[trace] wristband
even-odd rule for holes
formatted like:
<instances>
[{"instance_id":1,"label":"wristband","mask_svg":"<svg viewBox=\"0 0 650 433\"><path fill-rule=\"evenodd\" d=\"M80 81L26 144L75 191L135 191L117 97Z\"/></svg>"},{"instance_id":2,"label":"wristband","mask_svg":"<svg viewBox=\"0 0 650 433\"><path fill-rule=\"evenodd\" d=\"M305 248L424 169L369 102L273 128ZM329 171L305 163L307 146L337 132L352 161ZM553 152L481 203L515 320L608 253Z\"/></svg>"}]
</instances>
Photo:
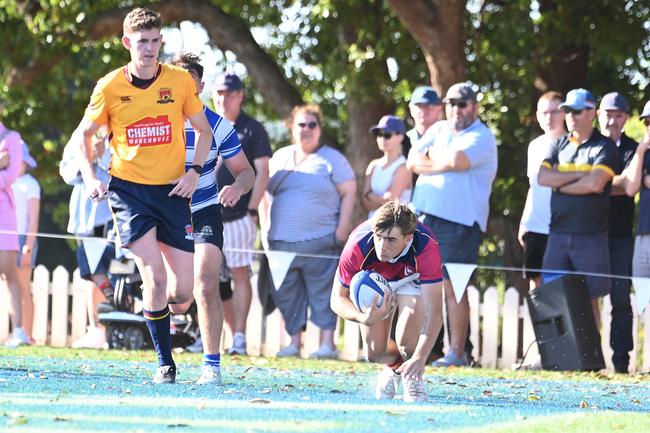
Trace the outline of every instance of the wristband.
<instances>
[{"instance_id":1,"label":"wristband","mask_svg":"<svg viewBox=\"0 0 650 433\"><path fill-rule=\"evenodd\" d=\"M257 209L249 208L247 211L249 215L253 216L254 217L258 217L258 211Z\"/></svg>"},{"instance_id":2,"label":"wristband","mask_svg":"<svg viewBox=\"0 0 650 433\"><path fill-rule=\"evenodd\" d=\"M188 168L194 170L196 173L200 175L203 167L202 166L197 164L193 164Z\"/></svg>"}]
</instances>

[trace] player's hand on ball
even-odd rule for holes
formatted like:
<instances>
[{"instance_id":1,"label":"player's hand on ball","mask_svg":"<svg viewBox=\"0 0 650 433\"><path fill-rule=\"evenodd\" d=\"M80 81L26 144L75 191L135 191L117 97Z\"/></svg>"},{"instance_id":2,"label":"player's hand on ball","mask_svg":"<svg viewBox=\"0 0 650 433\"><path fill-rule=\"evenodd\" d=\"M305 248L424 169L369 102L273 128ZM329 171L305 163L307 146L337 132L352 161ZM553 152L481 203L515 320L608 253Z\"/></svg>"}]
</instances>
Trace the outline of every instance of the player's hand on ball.
<instances>
[{"instance_id":1,"label":"player's hand on ball","mask_svg":"<svg viewBox=\"0 0 650 433\"><path fill-rule=\"evenodd\" d=\"M374 324L387 319L391 316L396 306L396 299L391 290L386 290L384 293L383 301L380 306L376 305L381 301L379 295L375 296L372 306L365 312L365 319L362 323L367 326L371 326Z\"/></svg>"}]
</instances>

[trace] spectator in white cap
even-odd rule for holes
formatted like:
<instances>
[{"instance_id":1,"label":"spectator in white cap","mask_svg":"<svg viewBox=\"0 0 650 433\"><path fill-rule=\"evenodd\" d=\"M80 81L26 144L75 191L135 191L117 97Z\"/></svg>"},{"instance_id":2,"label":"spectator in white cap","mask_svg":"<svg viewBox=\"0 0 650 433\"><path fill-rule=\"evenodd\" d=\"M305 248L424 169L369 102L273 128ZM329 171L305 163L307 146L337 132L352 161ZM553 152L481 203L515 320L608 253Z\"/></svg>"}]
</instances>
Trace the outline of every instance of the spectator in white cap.
<instances>
[{"instance_id":1,"label":"spectator in white cap","mask_svg":"<svg viewBox=\"0 0 650 433\"><path fill-rule=\"evenodd\" d=\"M443 264L450 263L477 264L481 233L486 231L489 211L489 197L497 169L497 149L494 135L478 116L479 106L476 94L469 83L457 83L449 88L444 101L447 120L437 122L427 130L422 139L415 143L408 156L407 168L419 175L414 190L412 203L421 220L432 230L439 244ZM443 271L445 296L449 317L451 346L449 352L442 358L434 362L433 366L464 366L470 364L471 348L467 338L469 327L469 306L466 291L457 303L449 273L444 266ZM433 351L442 356L442 344L437 343Z\"/></svg>"},{"instance_id":2,"label":"spectator in white cap","mask_svg":"<svg viewBox=\"0 0 650 433\"><path fill-rule=\"evenodd\" d=\"M410 142L409 146L404 146L405 155L407 155L411 145L417 142L424 134L429 127L438 121L442 119L443 113L443 104L441 99L433 88L429 86L419 86L413 92L409 101L409 110L414 122L414 127L407 132L406 134Z\"/></svg>"},{"instance_id":3,"label":"spectator in white cap","mask_svg":"<svg viewBox=\"0 0 650 433\"><path fill-rule=\"evenodd\" d=\"M553 270L563 270L592 273L610 273L608 240L611 183L621 163L614 142L600 133L593 125L596 102L591 92L585 89L574 89L567 94L566 99L559 107L566 112L567 135L553 142L541 166L538 178L539 184L553 188L551 199L551 219L549 236L543 261L543 268ZM595 318L599 326L599 298L610 293L610 278L587 276L586 281ZM562 275L544 272L541 279L546 283Z\"/></svg>"},{"instance_id":4,"label":"spectator in white cap","mask_svg":"<svg viewBox=\"0 0 650 433\"><path fill-rule=\"evenodd\" d=\"M31 290L31 277L32 271L35 266L38 249L38 240L36 235L38 231L39 221L41 189L39 183L30 173L37 165L36 161L30 154L27 144L22 141L22 166L19 172L19 176L12 185L16 209L17 230L19 238L19 249L17 257L18 277L21 288L21 297L23 328L29 339L28 343L33 345L32 332L34 308Z\"/></svg>"},{"instance_id":5,"label":"spectator in white cap","mask_svg":"<svg viewBox=\"0 0 650 433\"><path fill-rule=\"evenodd\" d=\"M597 115L601 133L614 141L622 164L613 179L609 218L609 237L608 241L610 260L610 272L614 275L630 276L632 271L633 245L633 224L635 209L634 198L627 195L625 190L626 176L621 173L630 167L639 144L625 134L624 127L628 119L628 103L624 96L617 92L612 92L604 95L600 102ZM627 278L612 278L610 296L612 307L610 334L610 345L613 349L612 360L615 371L619 373L628 373L629 353L633 348L633 317L630 299L631 280ZM643 160L643 153L636 157L639 162Z\"/></svg>"},{"instance_id":6,"label":"spectator in white cap","mask_svg":"<svg viewBox=\"0 0 650 433\"><path fill-rule=\"evenodd\" d=\"M364 185L361 198L361 204L368 212L368 218L372 217L376 209L392 199L397 198L406 203L410 201L412 182L412 175L406 168L406 159L402 154L401 148L405 135L405 126L403 121L394 115L385 115L380 120L378 124L370 128L370 133L375 136L379 150L383 153L382 157L371 161L366 169Z\"/></svg>"}]
</instances>

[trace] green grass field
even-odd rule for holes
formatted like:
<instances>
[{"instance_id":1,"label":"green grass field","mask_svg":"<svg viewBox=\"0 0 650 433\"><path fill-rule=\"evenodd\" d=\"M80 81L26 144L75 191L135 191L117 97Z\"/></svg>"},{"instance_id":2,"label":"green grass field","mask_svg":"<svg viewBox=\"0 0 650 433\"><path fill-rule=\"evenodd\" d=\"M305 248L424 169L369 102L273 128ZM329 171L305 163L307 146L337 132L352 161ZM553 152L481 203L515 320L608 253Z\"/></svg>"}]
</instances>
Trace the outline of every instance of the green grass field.
<instances>
[{"instance_id":1,"label":"green grass field","mask_svg":"<svg viewBox=\"0 0 650 433\"><path fill-rule=\"evenodd\" d=\"M81 350L27 347L14 350L0 349L0 431L23 432L264 432L468 432L650 432L650 379L647 375L613 376L591 373L514 372L483 369L428 369L426 388L431 400L424 404L406 404L398 399L391 402L376 402L372 396L374 378L380 366L364 363L292 359L222 357L224 387L203 387L193 384L199 373L201 355L175 354L179 369L178 384L153 387L150 381L155 364L155 353Z\"/></svg>"}]
</instances>

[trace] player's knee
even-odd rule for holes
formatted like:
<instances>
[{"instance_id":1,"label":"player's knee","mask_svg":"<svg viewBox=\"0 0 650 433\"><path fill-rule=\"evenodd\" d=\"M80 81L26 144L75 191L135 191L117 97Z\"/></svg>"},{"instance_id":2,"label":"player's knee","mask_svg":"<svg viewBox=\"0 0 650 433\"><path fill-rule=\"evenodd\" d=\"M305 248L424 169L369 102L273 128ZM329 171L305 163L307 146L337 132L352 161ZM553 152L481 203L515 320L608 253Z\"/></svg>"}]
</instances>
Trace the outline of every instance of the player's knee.
<instances>
[{"instance_id":1,"label":"player's knee","mask_svg":"<svg viewBox=\"0 0 650 433\"><path fill-rule=\"evenodd\" d=\"M219 280L218 275L215 273L202 272L195 276L193 288L194 296L203 296L207 293L211 292L215 292L218 288Z\"/></svg>"},{"instance_id":2,"label":"player's knee","mask_svg":"<svg viewBox=\"0 0 650 433\"><path fill-rule=\"evenodd\" d=\"M384 351L379 352L375 350L374 350L369 347L367 353L368 361L371 362L381 362L383 361Z\"/></svg>"}]
</instances>

